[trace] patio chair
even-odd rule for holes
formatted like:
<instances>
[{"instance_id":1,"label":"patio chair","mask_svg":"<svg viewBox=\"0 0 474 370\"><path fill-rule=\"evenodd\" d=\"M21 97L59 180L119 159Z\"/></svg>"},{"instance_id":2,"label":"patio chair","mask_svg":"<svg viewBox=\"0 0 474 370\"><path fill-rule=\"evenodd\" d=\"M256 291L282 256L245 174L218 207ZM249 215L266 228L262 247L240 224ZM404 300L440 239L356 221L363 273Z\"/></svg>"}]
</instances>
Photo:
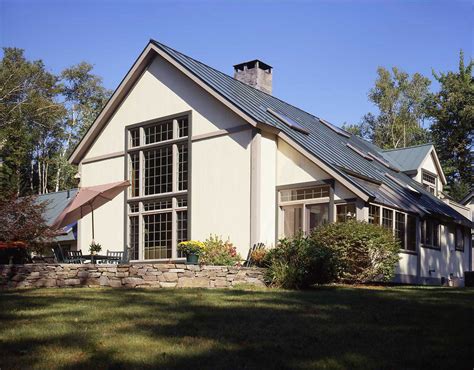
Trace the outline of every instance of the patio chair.
<instances>
[{"instance_id":1,"label":"patio chair","mask_svg":"<svg viewBox=\"0 0 474 370\"><path fill-rule=\"evenodd\" d=\"M76 264L80 264L84 263L85 259L82 254L82 251L78 250L80 251L66 251L67 264L68 263Z\"/></svg>"},{"instance_id":2,"label":"patio chair","mask_svg":"<svg viewBox=\"0 0 474 370\"><path fill-rule=\"evenodd\" d=\"M61 245L57 245L53 247L52 250L54 257L56 263L70 263L68 262L67 262L61 247L59 246Z\"/></svg>"},{"instance_id":3,"label":"patio chair","mask_svg":"<svg viewBox=\"0 0 474 370\"><path fill-rule=\"evenodd\" d=\"M253 263L252 258L252 253L257 250L259 250L265 248L265 247L264 243L256 243L258 244L254 244L249 250L247 258L243 265L245 266L243 267L250 267L252 264Z\"/></svg>"},{"instance_id":4,"label":"patio chair","mask_svg":"<svg viewBox=\"0 0 474 370\"><path fill-rule=\"evenodd\" d=\"M107 255L106 263L111 264L118 264L123 262L124 254L124 252L122 251L111 251L107 250L107 252L106 257Z\"/></svg>"}]
</instances>

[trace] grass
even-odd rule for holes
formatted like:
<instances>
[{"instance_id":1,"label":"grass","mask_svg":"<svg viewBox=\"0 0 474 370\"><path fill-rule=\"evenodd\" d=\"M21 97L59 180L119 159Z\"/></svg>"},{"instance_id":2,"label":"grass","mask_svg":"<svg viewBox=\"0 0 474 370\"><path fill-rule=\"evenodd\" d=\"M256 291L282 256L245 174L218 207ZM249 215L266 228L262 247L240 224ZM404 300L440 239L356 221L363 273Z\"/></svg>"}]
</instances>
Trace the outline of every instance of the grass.
<instances>
[{"instance_id":1,"label":"grass","mask_svg":"<svg viewBox=\"0 0 474 370\"><path fill-rule=\"evenodd\" d=\"M323 287L310 291L256 290L134 290L100 289L53 289L0 291L0 366L1 370L30 368L47 369L70 368L128 369L133 368L197 369L212 368L224 369L305 368L346 369L362 368L385 369L451 369L474 368L474 289L463 289L399 287L387 288Z\"/></svg>"}]
</instances>

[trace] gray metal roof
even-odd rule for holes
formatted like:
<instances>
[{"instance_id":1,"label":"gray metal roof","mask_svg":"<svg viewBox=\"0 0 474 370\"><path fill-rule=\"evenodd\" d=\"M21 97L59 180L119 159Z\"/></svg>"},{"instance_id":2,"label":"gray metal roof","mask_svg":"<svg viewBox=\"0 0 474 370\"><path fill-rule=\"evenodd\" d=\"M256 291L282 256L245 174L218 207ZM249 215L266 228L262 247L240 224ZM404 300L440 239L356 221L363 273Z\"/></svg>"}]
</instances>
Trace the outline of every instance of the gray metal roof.
<instances>
[{"instance_id":1,"label":"gray metal roof","mask_svg":"<svg viewBox=\"0 0 474 370\"><path fill-rule=\"evenodd\" d=\"M420 145L397 149L384 150L383 153L385 158L393 163L405 172L415 171L419 168L423 161L433 148L433 144L424 144Z\"/></svg>"},{"instance_id":2,"label":"gray metal roof","mask_svg":"<svg viewBox=\"0 0 474 370\"><path fill-rule=\"evenodd\" d=\"M385 203L387 196L383 197L380 191L376 191L365 182L350 174L355 173L383 184L392 192L396 194L395 198L399 208L420 213L434 214L471 225L470 221L443 202L428 192L419 184L406 175L385 166L382 162L387 162L384 151L373 144L346 132L313 115L262 91L258 90L198 61L154 40L150 40L154 45L171 57L232 104L255 120L278 129L337 172L355 186L370 196L375 202ZM276 117L271 111L279 113L298 123L309 134L293 129ZM371 160L369 156L364 156L359 153L369 153L378 160ZM387 172L392 178L386 177Z\"/></svg>"},{"instance_id":3,"label":"gray metal roof","mask_svg":"<svg viewBox=\"0 0 474 370\"><path fill-rule=\"evenodd\" d=\"M76 194L79 189L72 189L68 190L45 194L40 195L36 197L35 201L39 203L46 202L46 208L43 216L47 224L51 225L59 215L66 207ZM75 240L76 238L73 231L71 226L64 235L60 235L55 238L56 241L68 241Z\"/></svg>"}]
</instances>

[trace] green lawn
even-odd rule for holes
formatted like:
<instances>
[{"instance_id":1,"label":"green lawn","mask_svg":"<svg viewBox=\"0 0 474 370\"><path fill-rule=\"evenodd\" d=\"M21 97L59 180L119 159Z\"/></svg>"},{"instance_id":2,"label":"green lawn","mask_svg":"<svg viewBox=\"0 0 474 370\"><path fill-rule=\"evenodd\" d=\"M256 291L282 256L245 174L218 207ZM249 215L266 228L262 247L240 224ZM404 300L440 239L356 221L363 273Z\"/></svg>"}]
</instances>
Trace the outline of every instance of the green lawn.
<instances>
[{"instance_id":1,"label":"green lawn","mask_svg":"<svg viewBox=\"0 0 474 370\"><path fill-rule=\"evenodd\" d=\"M149 368L190 369L216 368L220 369L307 368L352 369L356 368L391 369L411 368L472 369L474 364L474 290L466 289L397 287L393 288L370 288L326 287L308 291L297 292L277 290L135 290L101 289L55 289L0 291L0 368L4 370L14 368L102 368Z\"/></svg>"}]
</instances>

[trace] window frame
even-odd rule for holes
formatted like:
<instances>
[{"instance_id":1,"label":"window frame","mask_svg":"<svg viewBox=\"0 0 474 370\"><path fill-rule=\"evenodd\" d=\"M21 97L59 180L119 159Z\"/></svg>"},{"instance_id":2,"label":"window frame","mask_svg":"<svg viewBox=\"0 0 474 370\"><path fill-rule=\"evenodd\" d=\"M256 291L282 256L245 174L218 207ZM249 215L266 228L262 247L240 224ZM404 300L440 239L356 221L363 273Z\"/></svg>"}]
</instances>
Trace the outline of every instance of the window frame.
<instances>
[{"instance_id":1,"label":"window frame","mask_svg":"<svg viewBox=\"0 0 474 370\"><path fill-rule=\"evenodd\" d=\"M287 185L277 187L276 192L278 208L277 231L277 239L281 237L285 237L284 228L284 207L302 207L302 216L301 220L302 226L301 231L304 233L309 233L310 212L309 207L313 205L326 205L328 208L328 222L330 223L332 218L333 196L334 186L332 180L325 180L312 183L308 183ZM321 197L303 199L293 200L282 200L282 192L290 191L308 190L314 188L319 188L321 187L328 187L327 196Z\"/></svg>"},{"instance_id":2,"label":"window frame","mask_svg":"<svg viewBox=\"0 0 474 370\"><path fill-rule=\"evenodd\" d=\"M387 207L380 204L368 203L368 210L370 214L370 207L378 208L378 223L370 222L370 215L367 221L370 223L378 225L382 227L386 227L383 222L384 218L384 210L391 211L391 227L387 229L392 230L394 235L398 238L396 226L397 220L397 214L404 215L404 237L401 241L400 253L418 254L417 249L418 242L417 241L417 216L400 210ZM409 226L410 221L415 223L414 228L415 235L414 236L414 243L411 243L412 239L409 238L408 233L413 225ZM408 248L414 244L414 249Z\"/></svg>"},{"instance_id":3,"label":"window frame","mask_svg":"<svg viewBox=\"0 0 474 370\"><path fill-rule=\"evenodd\" d=\"M191 195L192 127L192 118L191 111L187 111L168 116L130 125L125 126L125 178L130 180L130 156L137 152L139 157L139 187L138 196L132 196L131 190L125 193L125 219L124 224L125 248L130 252L130 217L138 217L139 230L138 251L138 259L131 259L131 261L159 261L180 260L184 258L177 250L178 239L183 237L183 231L186 235L186 239L190 240L191 230L190 211ZM145 221L144 216L166 212L171 213L172 227L171 258L145 259ZM144 160L145 152L170 146L172 155L172 182L171 191L167 192L145 195L145 164ZM144 128L151 126L172 120L173 132L172 139L146 144ZM179 173L180 169L179 150L184 144L186 148L186 187L180 190L178 182L182 177ZM152 209L145 211L145 203L161 200L165 201L168 197L171 201L171 207ZM138 146L131 147L132 141L131 133L138 130L139 134ZM183 130L178 122L187 119L187 130ZM130 205L138 203L138 210L132 210ZM180 136L183 132L187 131L187 136Z\"/></svg>"},{"instance_id":4,"label":"window frame","mask_svg":"<svg viewBox=\"0 0 474 370\"><path fill-rule=\"evenodd\" d=\"M466 248L466 241L465 243L466 235L465 229L463 226L457 225L455 227L454 250L460 252L464 252ZM458 230L460 230L461 234L461 238L458 237ZM460 247L459 244L459 240L461 240L462 245Z\"/></svg>"},{"instance_id":5,"label":"window frame","mask_svg":"<svg viewBox=\"0 0 474 370\"><path fill-rule=\"evenodd\" d=\"M441 233L441 223L437 220L433 218L424 218L421 223L421 245L425 248L433 249L437 250L441 250L441 240L442 242ZM429 242L427 237L428 225L430 225L430 239L431 243Z\"/></svg>"},{"instance_id":6,"label":"window frame","mask_svg":"<svg viewBox=\"0 0 474 370\"><path fill-rule=\"evenodd\" d=\"M431 172L424 169L421 169L421 183L425 189L437 197L438 195L438 176L435 174ZM433 178L434 179L434 183L428 180L425 180L424 177L425 175Z\"/></svg>"}]
</instances>

